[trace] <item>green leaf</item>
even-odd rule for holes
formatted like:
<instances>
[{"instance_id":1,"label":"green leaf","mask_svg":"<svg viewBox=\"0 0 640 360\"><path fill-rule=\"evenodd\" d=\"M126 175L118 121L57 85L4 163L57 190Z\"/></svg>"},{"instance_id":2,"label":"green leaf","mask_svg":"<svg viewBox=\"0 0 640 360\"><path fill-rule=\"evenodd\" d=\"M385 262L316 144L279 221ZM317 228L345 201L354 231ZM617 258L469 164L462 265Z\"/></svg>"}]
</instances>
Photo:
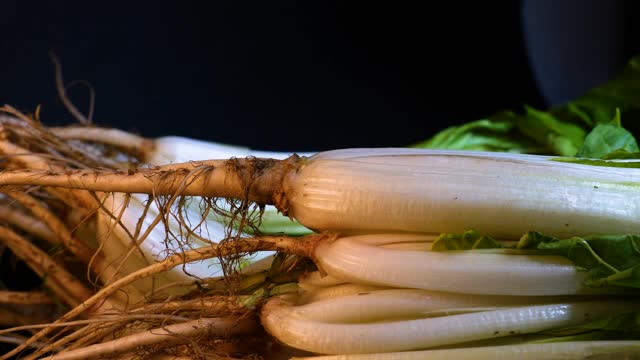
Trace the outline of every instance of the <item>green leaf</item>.
<instances>
[{"instance_id":1,"label":"green leaf","mask_svg":"<svg viewBox=\"0 0 640 360\"><path fill-rule=\"evenodd\" d=\"M628 124L633 125L640 129L640 110L640 55L630 61L628 65L619 75L608 82L592 89L577 99L566 104L543 111L526 106L523 114L510 111L501 111L484 119L445 129L426 141L415 145L417 147L464 150L474 150L541 154L567 156L573 156L580 151L584 156L590 151L603 155L598 157L607 159L634 158L639 151L629 150L630 143L626 140L621 140L621 145L607 141L611 150L604 154L605 150L589 145L588 150L583 148L587 134L600 124L609 124L618 109L623 113ZM617 138L614 133L606 138ZM601 133L604 129L599 129L595 136ZM594 137L593 142L598 143Z\"/></svg>"},{"instance_id":2,"label":"green leaf","mask_svg":"<svg viewBox=\"0 0 640 360\"><path fill-rule=\"evenodd\" d=\"M618 149L602 157L602 159L607 160L618 160L627 159L625 160L632 159L640 159L640 152L630 152L627 150L622 149Z\"/></svg>"},{"instance_id":3,"label":"green leaf","mask_svg":"<svg viewBox=\"0 0 640 360\"><path fill-rule=\"evenodd\" d=\"M313 231L305 227L296 220L280 214L275 210L268 209L263 212L259 223L256 230L248 226L244 226L243 231L248 234L253 235L257 233L264 235L285 235L297 237L313 233ZM238 230L243 220L229 216L224 216L215 212L209 212L208 217L210 219L221 223L227 226L231 223L231 219L233 219L232 227L236 230Z\"/></svg>"},{"instance_id":4,"label":"green leaf","mask_svg":"<svg viewBox=\"0 0 640 360\"><path fill-rule=\"evenodd\" d=\"M468 230L461 234L441 234L435 241L432 246L432 251L466 250L479 249L488 249L501 248L501 244L489 236L479 234L479 233L473 230Z\"/></svg>"},{"instance_id":5,"label":"green leaf","mask_svg":"<svg viewBox=\"0 0 640 360\"><path fill-rule=\"evenodd\" d=\"M542 243L548 243L560 240L558 238L534 231L529 231L521 237L516 245L516 249L537 249L538 245Z\"/></svg>"},{"instance_id":6,"label":"green leaf","mask_svg":"<svg viewBox=\"0 0 640 360\"><path fill-rule=\"evenodd\" d=\"M526 107L526 116L515 117L515 122L521 132L541 144L546 146L555 154L566 156L572 156L576 154L582 145L587 132L580 127L570 122L564 122L558 119L548 112L540 111L530 107Z\"/></svg>"},{"instance_id":7,"label":"green leaf","mask_svg":"<svg viewBox=\"0 0 640 360\"><path fill-rule=\"evenodd\" d=\"M294 282L290 282L292 283L288 283L274 286L270 289L269 294L270 296L274 296L286 294L294 294L299 292L300 290L298 283Z\"/></svg>"},{"instance_id":8,"label":"green leaf","mask_svg":"<svg viewBox=\"0 0 640 360\"><path fill-rule=\"evenodd\" d=\"M631 122L636 122L640 115L640 56L636 56L635 58L631 59L623 71L611 80L588 91L577 99L564 106L561 106L550 110L554 115L564 119L585 122L595 125L608 123L615 114L618 108Z\"/></svg>"},{"instance_id":9,"label":"green leaf","mask_svg":"<svg viewBox=\"0 0 640 360\"><path fill-rule=\"evenodd\" d=\"M609 285L614 285L640 288L640 235L603 235L583 237L574 237L566 239L561 239L535 232L529 232L524 235L516 246L519 249L536 249L544 253L564 256L569 259L580 269L588 272L586 285L594 287Z\"/></svg>"},{"instance_id":10,"label":"green leaf","mask_svg":"<svg viewBox=\"0 0 640 360\"><path fill-rule=\"evenodd\" d=\"M576 155L576 157L598 159L618 159L622 158L626 159L631 158L630 155L634 155L640 151L640 149L633 135L621 126L619 110L611 123L597 125L587 136L583 145Z\"/></svg>"},{"instance_id":11,"label":"green leaf","mask_svg":"<svg viewBox=\"0 0 640 360\"><path fill-rule=\"evenodd\" d=\"M614 274L608 276L603 278L593 278L588 280L587 285L594 287L599 287L607 285L613 285L625 287L629 287L640 288L640 265L636 265L636 266Z\"/></svg>"},{"instance_id":12,"label":"green leaf","mask_svg":"<svg viewBox=\"0 0 640 360\"><path fill-rule=\"evenodd\" d=\"M265 289L261 287L253 292L251 295L243 299L238 300L238 302L241 306L249 308L253 308L259 304L259 302L268 297L268 290Z\"/></svg>"},{"instance_id":13,"label":"green leaf","mask_svg":"<svg viewBox=\"0 0 640 360\"><path fill-rule=\"evenodd\" d=\"M570 102L566 104L566 110L567 114L573 115L589 128L594 126L594 122L592 118L590 117L588 113L587 113L582 110L572 102Z\"/></svg>"},{"instance_id":14,"label":"green leaf","mask_svg":"<svg viewBox=\"0 0 640 360\"><path fill-rule=\"evenodd\" d=\"M565 162L593 166L609 167L620 168L640 168L640 161L619 162L607 160L588 159L568 157L564 157L562 158L552 158L551 161ZM635 153L631 154L630 152L629 156L634 156L633 158L637 158L633 155L636 154L640 155L640 153Z\"/></svg>"},{"instance_id":15,"label":"green leaf","mask_svg":"<svg viewBox=\"0 0 640 360\"><path fill-rule=\"evenodd\" d=\"M293 220L288 217L278 213L276 211L266 210L264 213L258 228L261 234L266 235L278 235L301 236L313 233L313 231L300 224L297 220L293 219Z\"/></svg>"},{"instance_id":16,"label":"green leaf","mask_svg":"<svg viewBox=\"0 0 640 360\"><path fill-rule=\"evenodd\" d=\"M600 287L610 285L640 288L640 235L602 235L561 239L531 230L523 236L515 246L515 251L530 251L537 254L559 255L567 258L572 261L578 270L587 272L586 285L592 287ZM480 234L472 229L460 234L441 234L435 241L432 247L432 251L470 250L477 249L502 249L513 252L514 248L503 248L501 244L489 236Z\"/></svg>"},{"instance_id":17,"label":"green leaf","mask_svg":"<svg viewBox=\"0 0 640 360\"><path fill-rule=\"evenodd\" d=\"M414 145L411 147L422 148L445 149L457 150L478 151L512 152L519 153L530 153L539 152L538 145L519 134L514 124L510 120L492 119L485 119L475 121L459 126L453 126L445 129L429 140Z\"/></svg>"}]
</instances>

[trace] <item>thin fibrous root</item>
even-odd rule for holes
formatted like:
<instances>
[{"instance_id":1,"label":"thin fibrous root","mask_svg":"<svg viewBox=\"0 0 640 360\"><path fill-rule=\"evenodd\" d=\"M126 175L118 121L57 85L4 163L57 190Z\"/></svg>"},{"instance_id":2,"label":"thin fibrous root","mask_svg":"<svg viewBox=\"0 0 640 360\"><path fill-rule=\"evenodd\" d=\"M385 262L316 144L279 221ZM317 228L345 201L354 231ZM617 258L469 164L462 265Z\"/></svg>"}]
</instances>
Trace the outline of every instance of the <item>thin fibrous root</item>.
<instances>
[{"instance_id":1,"label":"thin fibrous root","mask_svg":"<svg viewBox=\"0 0 640 360\"><path fill-rule=\"evenodd\" d=\"M84 242L73 236L63 221L59 219L56 215L41 202L26 193L20 192L8 192L7 195L18 202L24 207L28 209L38 218L47 225L61 243L74 255L85 264L96 274L104 273L113 276L116 274L117 270L113 265L106 262L102 253L94 251Z\"/></svg>"},{"instance_id":2,"label":"thin fibrous root","mask_svg":"<svg viewBox=\"0 0 640 360\"><path fill-rule=\"evenodd\" d=\"M79 329L72 332L53 342L54 339L50 339L49 343L37 347L40 354L52 351L62 351L71 348L72 345L79 343L78 339L82 339L88 335L96 333L102 329L109 329L109 334L124 326L121 321L116 321L109 323L90 323ZM62 348L68 343L72 343L67 348Z\"/></svg>"},{"instance_id":3,"label":"thin fibrous root","mask_svg":"<svg viewBox=\"0 0 640 360\"><path fill-rule=\"evenodd\" d=\"M5 303L25 305L36 304L51 304L52 300L50 296L46 293L41 291L12 291L4 290L0 292L0 303Z\"/></svg>"},{"instance_id":4,"label":"thin fibrous root","mask_svg":"<svg viewBox=\"0 0 640 360\"><path fill-rule=\"evenodd\" d=\"M46 253L18 234L5 227L0 227L0 240L4 243L11 249L13 253L26 263L36 274L47 279L44 283L60 301L72 307L76 306L91 296L92 292L71 274L51 259Z\"/></svg>"},{"instance_id":5,"label":"thin fibrous root","mask_svg":"<svg viewBox=\"0 0 640 360\"><path fill-rule=\"evenodd\" d=\"M56 87L57 92L60 99L66 108L76 120L83 124L90 124L91 120L86 117L77 108L71 101L68 97L64 83L62 72L62 68L59 60L57 56L52 52L50 54L50 58L54 66L55 81Z\"/></svg>"},{"instance_id":6,"label":"thin fibrous root","mask_svg":"<svg viewBox=\"0 0 640 360\"><path fill-rule=\"evenodd\" d=\"M156 195L170 195L205 196L244 199L261 204L275 204L285 211L288 204L281 204L283 183L287 175L300 164L300 157L294 155L285 160L261 159L254 158L204 161L176 164L125 171L117 170L76 169L58 170L40 170L30 169L8 170L0 173L0 185L48 186L95 191L151 194Z\"/></svg>"},{"instance_id":7,"label":"thin fibrous root","mask_svg":"<svg viewBox=\"0 0 640 360\"><path fill-rule=\"evenodd\" d=\"M9 159L12 164L15 163L13 168L24 169L35 169L45 171L63 171L64 167L59 164L55 164L50 161L45 160L43 156L31 153L30 151L8 141L0 140L0 153L10 156ZM82 210L88 213L94 213L99 206L99 203L93 194L89 192L75 189L49 188L47 192L59 199L72 208L78 210Z\"/></svg>"},{"instance_id":8,"label":"thin fibrous root","mask_svg":"<svg viewBox=\"0 0 640 360\"><path fill-rule=\"evenodd\" d=\"M51 231L55 234L60 242L73 254L85 263L89 263L94 253L85 243L73 237L64 223L49 209L41 202L24 192L7 192L6 194L13 199L29 210L38 218L48 226Z\"/></svg>"},{"instance_id":9,"label":"thin fibrous root","mask_svg":"<svg viewBox=\"0 0 640 360\"><path fill-rule=\"evenodd\" d=\"M177 311L183 312L188 311L195 311L204 312L208 314L214 313L223 314L240 314L246 312L247 308L240 304L247 297L241 296L210 296L187 300L183 300L169 301L161 303L147 304L131 310L131 313L171 313Z\"/></svg>"},{"instance_id":10,"label":"thin fibrous root","mask_svg":"<svg viewBox=\"0 0 640 360\"><path fill-rule=\"evenodd\" d=\"M42 160L47 159L51 162L59 164L74 164L80 167L103 167L108 164L115 165L112 159L100 155L85 146L77 146L79 145L58 137L37 121L32 119L9 106L0 107L0 112L5 112L14 116L13 121L3 121L0 124L0 142L5 143L12 144L18 148L29 151L6 151L12 148L4 144L0 145L0 151L12 156L19 155L22 157L27 153L34 153L31 158L40 157Z\"/></svg>"},{"instance_id":11,"label":"thin fibrous root","mask_svg":"<svg viewBox=\"0 0 640 360\"><path fill-rule=\"evenodd\" d=\"M19 326L0 330L0 334L7 334L17 332L23 330L47 328L48 327L65 327L90 324L95 323L104 323L123 322L142 321L155 319L184 321L188 320L187 318L178 316L158 314L146 314L142 315L120 315L100 317L82 320L77 320L63 323L47 324L35 324Z\"/></svg>"},{"instance_id":12,"label":"thin fibrous root","mask_svg":"<svg viewBox=\"0 0 640 360\"><path fill-rule=\"evenodd\" d=\"M125 327L126 322L116 322L101 324L103 326L96 327L91 329L92 331L82 334L75 339L72 339L66 342L68 343L72 340L75 340L62 350L62 352L81 348L95 343L100 342L108 336L115 336L116 332L122 331ZM38 350L38 352L33 354L31 359L24 359L27 360L32 360L45 353L51 351L55 348L53 343L46 347Z\"/></svg>"},{"instance_id":13,"label":"thin fibrous root","mask_svg":"<svg viewBox=\"0 0 640 360\"><path fill-rule=\"evenodd\" d=\"M195 249L171 256L160 262L141 269L122 278L107 286L60 318L53 323L66 322L89 310L94 308L118 290L137 281L169 270L182 264L217 257L223 257L237 254L261 251L281 251L302 256L312 256L314 250L318 243L324 240L334 238L334 234L313 234L298 238L294 238L283 236L271 236L240 239L205 248ZM1 359L8 359L17 354L32 343L40 340L50 333L55 328L51 327L42 330L11 351L3 355Z\"/></svg>"},{"instance_id":14,"label":"thin fibrous root","mask_svg":"<svg viewBox=\"0 0 640 360\"><path fill-rule=\"evenodd\" d=\"M26 214L24 211L8 205L0 204L0 220L21 230L37 238L45 241L50 244L55 245L60 243L58 238L45 223L34 217Z\"/></svg>"},{"instance_id":15,"label":"thin fibrous root","mask_svg":"<svg viewBox=\"0 0 640 360\"><path fill-rule=\"evenodd\" d=\"M189 342L191 337L198 336L220 336L224 337L252 333L258 329L256 320L251 318L242 319L235 317L228 318L204 318L166 326L130 335L110 341L55 355L45 358L49 360L68 360L93 358L107 355L111 356L128 353L139 347L152 345L161 343L165 346Z\"/></svg>"},{"instance_id":16,"label":"thin fibrous root","mask_svg":"<svg viewBox=\"0 0 640 360\"><path fill-rule=\"evenodd\" d=\"M94 142L112 146L122 151L132 155L144 161L153 150L155 145L153 140L149 139L127 132L117 129L95 127L79 126L73 126L69 127L55 127L49 128L50 131L61 138Z\"/></svg>"}]
</instances>

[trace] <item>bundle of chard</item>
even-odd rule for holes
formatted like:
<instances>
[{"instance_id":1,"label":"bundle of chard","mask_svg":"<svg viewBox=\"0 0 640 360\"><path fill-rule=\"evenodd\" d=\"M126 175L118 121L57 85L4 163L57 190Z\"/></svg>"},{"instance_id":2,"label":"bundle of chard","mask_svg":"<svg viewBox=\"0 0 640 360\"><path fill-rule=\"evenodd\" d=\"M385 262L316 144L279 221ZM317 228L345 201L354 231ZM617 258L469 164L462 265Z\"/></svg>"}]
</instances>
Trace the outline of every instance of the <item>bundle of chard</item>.
<instances>
[{"instance_id":1,"label":"bundle of chard","mask_svg":"<svg viewBox=\"0 0 640 360\"><path fill-rule=\"evenodd\" d=\"M640 356L640 149L632 135L621 126L621 113L634 117L640 107L640 59L634 59L620 76L564 106L544 111L527 108L525 115L508 112L446 130L414 148L348 149L309 154L268 153L175 137L147 139L126 132L87 125L49 129L39 121L37 112L28 116L9 106L1 109L0 236L4 256L42 278L30 291L16 291L0 283L1 341L6 344L4 358L90 359L285 358L292 356L325 359L463 359L524 358L582 359L597 356Z\"/></svg>"}]
</instances>

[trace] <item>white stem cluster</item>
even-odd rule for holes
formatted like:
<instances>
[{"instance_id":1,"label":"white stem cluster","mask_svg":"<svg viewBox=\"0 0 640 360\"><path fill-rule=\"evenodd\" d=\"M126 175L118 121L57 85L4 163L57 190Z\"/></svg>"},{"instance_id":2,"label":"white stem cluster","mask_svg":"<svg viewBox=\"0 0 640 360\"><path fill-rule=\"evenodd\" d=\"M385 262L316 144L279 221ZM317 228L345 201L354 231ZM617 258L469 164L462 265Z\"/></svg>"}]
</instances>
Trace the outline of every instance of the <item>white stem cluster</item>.
<instances>
[{"instance_id":1,"label":"white stem cluster","mask_svg":"<svg viewBox=\"0 0 640 360\"><path fill-rule=\"evenodd\" d=\"M320 268L328 274L325 278L318 272L307 274L300 281L301 294L271 299L263 308L261 319L265 330L287 345L313 353L330 354L355 354L397 352L446 346L469 347L481 340L495 345L498 339L508 338L521 343L516 337L556 328L575 325L601 318L614 313L635 310L638 303L634 297L623 298L607 295L617 291L609 289L594 290L583 287L584 276L567 258L552 256L504 254L480 251L429 252L434 237L429 234L382 234L346 236L316 246L315 257ZM543 347L522 348L524 352L556 351ZM518 351L513 348L496 348L495 353ZM571 348L578 352L586 348L578 346Z\"/></svg>"},{"instance_id":2,"label":"white stem cluster","mask_svg":"<svg viewBox=\"0 0 640 360\"><path fill-rule=\"evenodd\" d=\"M434 360L483 360L506 359L532 360L547 359L578 360L595 358L602 359L628 359L636 357L640 352L640 341L576 341L541 344L528 344L478 347L451 349L379 353L335 355L331 356L296 357L295 360L421 360L425 359Z\"/></svg>"},{"instance_id":3,"label":"white stem cluster","mask_svg":"<svg viewBox=\"0 0 640 360\"><path fill-rule=\"evenodd\" d=\"M324 271L333 276L350 281L387 286L404 287L474 294L515 295L539 296L576 294L588 291L583 285L584 273L577 271L571 260L558 256L487 254L465 251L436 252L411 250L385 249L362 241L366 236L342 237L334 242L320 245L316 251L319 264Z\"/></svg>"},{"instance_id":4,"label":"white stem cluster","mask_svg":"<svg viewBox=\"0 0 640 360\"><path fill-rule=\"evenodd\" d=\"M402 351L436 347L538 332L550 329L575 325L619 311L631 311L638 304L631 301L588 301L573 299L558 299L494 296L475 296L408 289L390 289L369 291L297 305L297 298L274 298L265 305L262 316L262 323L268 332L290 346L315 353L332 354L351 354Z\"/></svg>"}]
</instances>

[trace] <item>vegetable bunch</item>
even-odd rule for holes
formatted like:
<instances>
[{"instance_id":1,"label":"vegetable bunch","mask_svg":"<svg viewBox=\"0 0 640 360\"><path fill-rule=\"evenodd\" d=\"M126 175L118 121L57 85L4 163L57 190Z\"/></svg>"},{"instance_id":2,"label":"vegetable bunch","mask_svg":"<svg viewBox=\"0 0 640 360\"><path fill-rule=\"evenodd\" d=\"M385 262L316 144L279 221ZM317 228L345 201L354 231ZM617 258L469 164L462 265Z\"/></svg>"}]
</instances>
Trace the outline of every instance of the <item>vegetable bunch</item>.
<instances>
[{"instance_id":1,"label":"vegetable bunch","mask_svg":"<svg viewBox=\"0 0 640 360\"><path fill-rule=\"evenodd\" d=\"M0 240L44 279L43 287L66 308L59 317L25 340L14 334L11 340L20 344L3 357L7 358L32 347L29 359L52 354L57 359L74 359L142 353L152 356L230 354L249 355L232 344L267 344L272 337L293 355L327 354L358 358L494 358L502 356L581 358L593 355L627 356L640 354L640 221L640 150L632 134L622 127L621 116L633 115L640 103L639 62L635 58L621 77L562 107L545 112L527 108L527 114L503 113L481 121L445 130L420 146L445 149L352 149L329 151L307 156L261 153L178 138L146 139L116 130L101 133L94 128L45 128L37 120L6 106L2 123L7 135L0 142L0 150L6 157L0 176L6 210ZM74 261L63 261L41 249L60 246ZM76 270L79 263L86 271L84 279ZM28 294L30 299L42 299L40 292ZM4 330L11 335L24 328ZM263 328L270 337L259 337Z\"/></svg>"}]
</instances>

